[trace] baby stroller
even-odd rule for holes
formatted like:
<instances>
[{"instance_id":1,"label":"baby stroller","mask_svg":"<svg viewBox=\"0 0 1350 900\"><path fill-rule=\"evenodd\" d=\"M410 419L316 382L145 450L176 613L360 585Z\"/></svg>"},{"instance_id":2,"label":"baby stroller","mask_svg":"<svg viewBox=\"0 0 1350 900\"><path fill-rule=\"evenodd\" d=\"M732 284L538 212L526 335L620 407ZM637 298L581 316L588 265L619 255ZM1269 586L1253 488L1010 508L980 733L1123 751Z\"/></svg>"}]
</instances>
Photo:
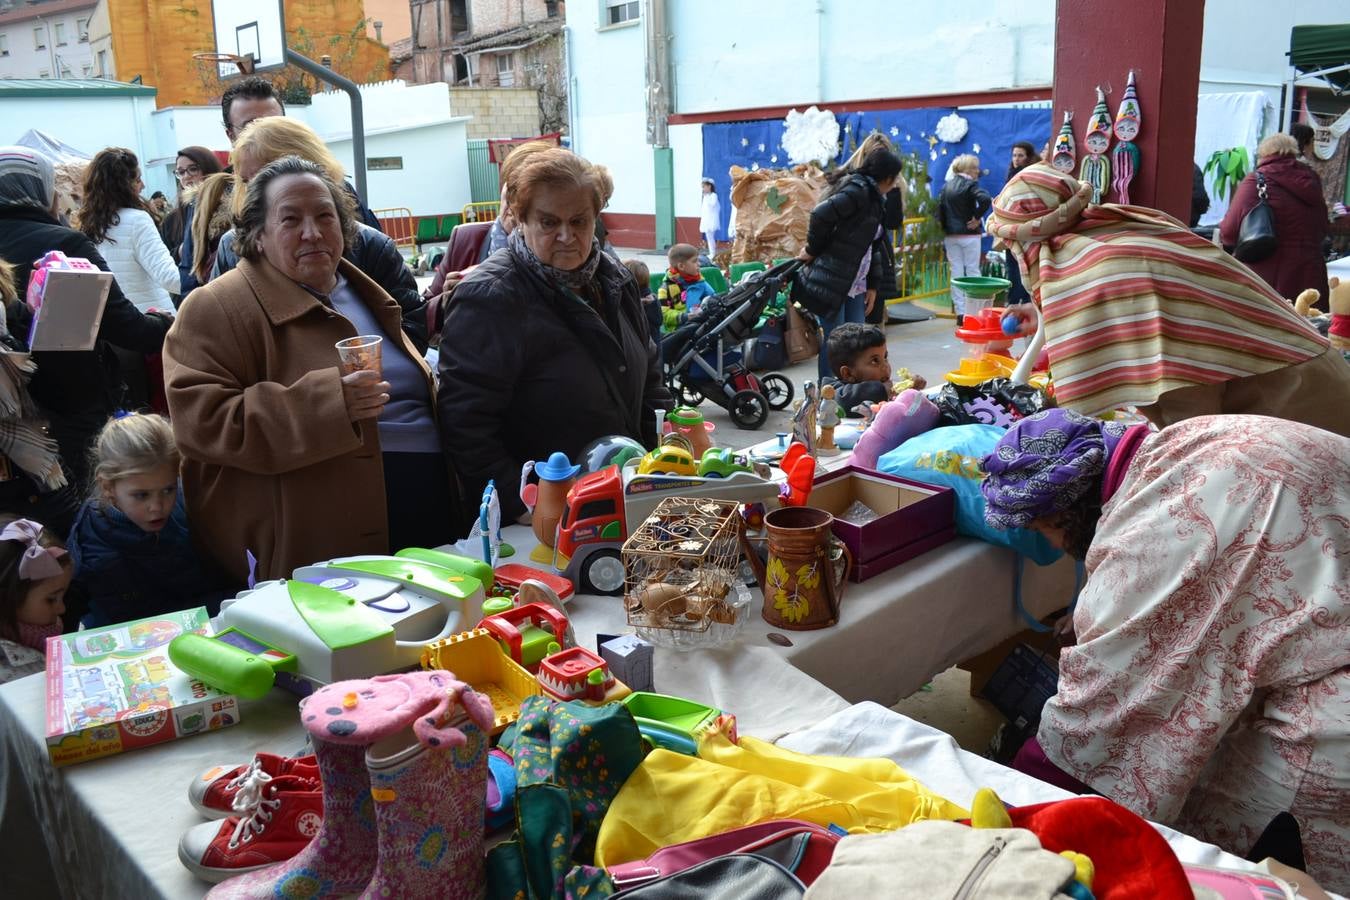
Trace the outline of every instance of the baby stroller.
<instances>
[{"instance_id":1,"label":"baby stroller","mask_svg":"<svg viewBox=\"0 0 1350 900\"><path fill-rule=\"evenodd\" d=\"M794 398L794 389L789 377L774 371L757 376L742 365L739 347L753 333L765 308L802 264L792 259L763 272L755 273L726 293L705 299L701 305L702 313L664 338L662 345L665 381L670 390L685 404L697 407L706 397L726 409L739 428L756 429L765 423L770 409L779 410L786 408Z\"/></svg>"}]
</instances>

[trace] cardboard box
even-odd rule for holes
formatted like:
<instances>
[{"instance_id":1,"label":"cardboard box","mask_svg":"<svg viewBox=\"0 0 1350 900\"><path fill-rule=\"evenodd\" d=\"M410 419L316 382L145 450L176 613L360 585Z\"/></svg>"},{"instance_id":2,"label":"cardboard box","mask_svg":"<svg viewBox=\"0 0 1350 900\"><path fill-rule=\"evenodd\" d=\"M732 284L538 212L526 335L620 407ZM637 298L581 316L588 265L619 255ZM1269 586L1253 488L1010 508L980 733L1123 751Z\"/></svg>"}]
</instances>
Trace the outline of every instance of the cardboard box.
<instances>
[{"instance_id":1,"label":"cardboard box","mask_svg":"<svg viewBox=\"0 0 1350 900\"><path fill-rule=\"evenodd\" d=\"M26 302L34 313L27 342L31 351L89 351L94 347L113 279L112 273L102 271L85 259L67 257L61 251L50 251L33 267L26 291Z\"/></svg>"},{"instance_id":2,"label":"cardboard box","mask_svg":"<svg viewBox=\"0 0 1350 900\"><path fill-rule=\"evenodd\" d=\"M236 698L208 686L178 670L168 658L168 642L184 632L211 633L206 609L198 608L50 638L47 643L47 747L52 764L59 767L234 724L240 717Z\"/></svg>"},{"instance_id":3,"label":"cardboard box","mask_svg":"<svg viewBox=\"0 0 1350 900\"><path fill-rule=\"evenodd\" d=\"M854 559L850 577L855 582L862 581L950 541L955 535L955 497L950 489L921 483L849 465L817 478L808 505L834 514L833 532L848 548ZM878 514L877 518L860 525L845 521L841 517L855 501L860 501Z\"/></svg>"}]
</instances>

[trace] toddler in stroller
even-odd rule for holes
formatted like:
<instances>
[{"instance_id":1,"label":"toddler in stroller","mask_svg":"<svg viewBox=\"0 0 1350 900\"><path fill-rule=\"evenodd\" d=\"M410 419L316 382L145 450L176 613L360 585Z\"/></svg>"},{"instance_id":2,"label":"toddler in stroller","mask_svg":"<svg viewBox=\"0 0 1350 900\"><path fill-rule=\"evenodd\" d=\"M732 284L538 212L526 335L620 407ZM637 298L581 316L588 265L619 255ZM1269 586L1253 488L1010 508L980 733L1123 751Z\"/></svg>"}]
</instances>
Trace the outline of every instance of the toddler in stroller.
<instances>
[{"instance_id":1,"label":"toddler in stroller","mask_svg":"<svg viewBox=\"0 0 1350 900\"><path fill-rule=\"evenodd\" d=\"M771 372L758 377L742 365L739 347L753 332L765 308L801 264L798 260L790 260L761 273L756 273L724 294L702 300L700 315L689 320L664 338L661 346L665 380L671 391L686 405L698 406L706 397L726 409L739 428L754 429L764 425L770 409L785 409L795 395L791 381L783 373Z\"/></svg>"}]
</instances>

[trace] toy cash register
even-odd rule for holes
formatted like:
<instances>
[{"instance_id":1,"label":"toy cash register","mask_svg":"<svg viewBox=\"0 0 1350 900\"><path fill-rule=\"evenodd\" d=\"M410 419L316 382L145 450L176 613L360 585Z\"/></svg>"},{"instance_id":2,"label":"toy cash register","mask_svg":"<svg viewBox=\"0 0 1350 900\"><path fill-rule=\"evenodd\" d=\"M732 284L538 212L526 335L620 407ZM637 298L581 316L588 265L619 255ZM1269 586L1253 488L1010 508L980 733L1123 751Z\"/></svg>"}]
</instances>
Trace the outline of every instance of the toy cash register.
<instances>
[{"instance_id":1,"label":"toy cash register","mask_svg":"<svg viewBox=\"0 0 1350 900\"><path fill-rule=\"evenodd\" d=\"M478 620L485 595L484 584L464 567L451 568L408 558L362 556L337 559L296 569L293 579L264 582L224 603L218 621L222 632L213 638L186 634L169 646L175 664L206 683L251 699L264 695L280 673L288 673L302 682L292 686L305 693L305 686L374 675L418 666L424 645L472 627Z\"/></svg>"}]
</instances>

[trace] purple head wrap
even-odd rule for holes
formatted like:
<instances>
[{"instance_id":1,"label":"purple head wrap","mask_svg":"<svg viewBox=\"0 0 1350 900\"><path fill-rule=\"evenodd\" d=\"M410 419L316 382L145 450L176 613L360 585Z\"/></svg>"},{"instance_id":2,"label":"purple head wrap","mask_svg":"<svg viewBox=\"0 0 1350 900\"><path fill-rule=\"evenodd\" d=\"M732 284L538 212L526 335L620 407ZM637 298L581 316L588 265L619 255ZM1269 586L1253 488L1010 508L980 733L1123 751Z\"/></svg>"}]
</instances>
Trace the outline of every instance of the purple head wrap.
<instances>
[{"instance_id":1,"label":"purple head wrap","mask_svg":"<svg viewBox=\"0 0 1350 900\"><path fill-rule=\"evenodd\" d=\"M18 519L6 525L0 533L0 541L15 541L25 545L25 550L19 562L18 570L21 580L37 581L61 575L62 570L58 559L66 555L66 551L58 547L42 547L39 541L43 528L42 524L26 519Z\"/></svg>"},{"instance_id":2,"label":"purple head wrap","mask_svg":"<svg viewBox=\"0 0 1350 900\"><path fill-rule=\"evenodd\" d=\"M1109 458L1127 428L1124 423L1104 422L1064 409L1055 408L1042 411L1019 421L998 442L982 463L986 476L980 488L986 500L985 520L992 527L1002 529L1025 527L1038 517L1067 509L1095 488L1100 488Z\"/></svg>"}]
</instances>

